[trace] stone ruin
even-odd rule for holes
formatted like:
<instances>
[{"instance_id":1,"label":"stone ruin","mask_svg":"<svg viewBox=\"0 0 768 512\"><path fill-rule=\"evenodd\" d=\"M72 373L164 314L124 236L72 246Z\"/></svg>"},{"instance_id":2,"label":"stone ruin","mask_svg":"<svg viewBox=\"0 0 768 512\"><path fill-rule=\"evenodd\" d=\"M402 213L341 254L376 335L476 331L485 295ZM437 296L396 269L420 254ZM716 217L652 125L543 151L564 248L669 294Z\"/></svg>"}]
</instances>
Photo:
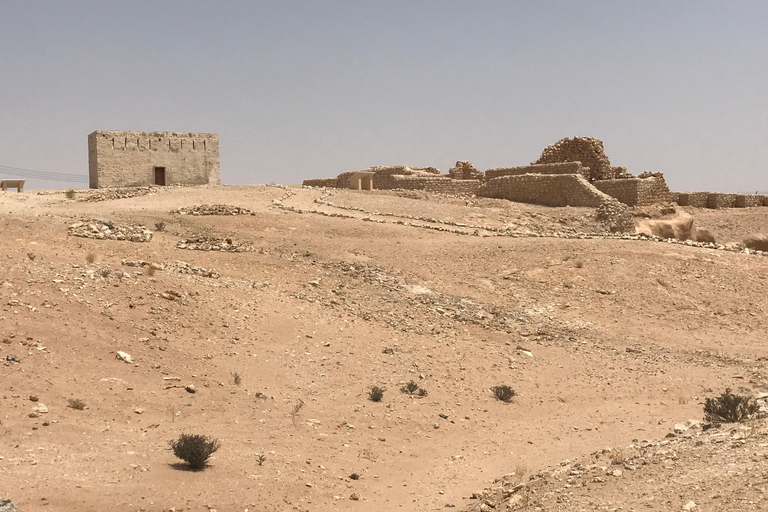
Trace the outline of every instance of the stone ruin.
<instances>
[{"instance_id":1,"label":"stone ruin","mask_svg":"<svg viewBox=\"0 0 768 512\"><path fill-rule=\"evenodd\" d=\"M575 137L563 139L544 149L540 158L529 165L479 171L468 161L458 161L446 176L433 167L383 166L372 167L364 171L371 175L371 189L388 190L394 189L415 190L448 194L469 194L551 206L578 206L597 207L607 202L619 201L630 207L671 201L671 195L662 174L649 172L634 177L623 167L612 166L599 139L588 137ZM341 174L335 178L304 180L304 186L340 188L351 188L350 177L362 171L354 171Z\"/></svg>"}]
</instances>

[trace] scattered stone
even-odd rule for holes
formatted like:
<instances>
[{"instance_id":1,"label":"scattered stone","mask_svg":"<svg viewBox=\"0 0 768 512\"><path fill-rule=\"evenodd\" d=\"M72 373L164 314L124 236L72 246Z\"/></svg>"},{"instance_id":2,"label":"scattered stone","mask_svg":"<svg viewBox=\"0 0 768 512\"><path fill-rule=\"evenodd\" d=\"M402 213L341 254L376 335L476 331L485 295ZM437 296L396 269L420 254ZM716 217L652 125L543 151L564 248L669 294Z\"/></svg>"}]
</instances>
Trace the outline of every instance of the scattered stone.
<instances>
[{"instance_id":1,"label":"scattered stone","mask_svg":"<svg viewBox=\"0 0 768 512\"><path fill-rule=\"evenodd\" d=\"M220 274L213 269L208 269L201 267L197 267L181 261L178 261L173 264L168 265L177 270L179 273L193 275L215 279L220 279Z\"/></svg>"},{"instance_id":2,"label":"scattered stone","mask_svg":"<svg viewBox=\"0 0 768 512\"><path fill-rule=\"evenodd\" d=\"M695 502L691 500L692 501L687 502L682 508L682 510L688 512L692 511L697 510L697 506Z\"/></svg>"},{"instance_id":3,"label":"scattered stone","mask_svg":"<svg viewBox=\"0 0 768 512\"><path fill-rule=\"evenodd\" d=\"M19 512L19 509L12 503L10 499L4 498L0 498L0 512Z\"/></svg>"},{"instance_id":4,"label":"scattered stone","mask_svg":"<svg viewBox=\"0 0 768 512\"><path fill-rule=\"evenodd\" d=\"M170 211L174 214L203 216L208 215L227 215L231 216L248 214L255 215L255 213L250 210L238 206L218 204L212 204L210 205L205 204L189 207L183 207Z\"/></svg>"},{"instance_id":5,"label":"scattered stone","mask_svg":"<svg viewBox=\"0 0 768 512\"><path fill-rule=\"evenodd\" d=\"M91 193L78 199L81 202L95 202L134 197L143 196L155 191L160 190L156 187L128 187L126 188L111 188L99 190L98 192Z\"/></svg>"},{"instance_id":6,"label":"scattered stone","mask_svg":"<svg viewBox=\"0 0 768 512\"><path fill-rule=\"evenodd\" d=\"M192 393L192 394L196 393L196 387L193 385L187 385L185 388L185 389L188 393Z\"/></svg>"},{"instance_id":7,"label":"scattered stone","mask_svg":"<svg viewBox=\"0 0 768 512\"><path fill-rule=\"evenodd\" d=\"M152 232L142 225L121 225L106 221L91 220L86 222L78 222L68 227L68 235L93 239L104 240L104 239L137 242L149 242L153 236Z\"/></svg>"},{"instance_id":8,"label":"scattered stone","mask_svg":"<svg viewBox=\"0 0 768 512\"><path fill-rule=\"evenodd\" d=\"M10 354L6 356L6 362L10 364L19 364L21 361L19 357L13 354Z\"/></svg>"},{"instance_id":9,"label":"scattered stone","mask_svg":"<svg viewBox=\"0 0 768 512\"><path fill-rule=\"evenodd\" d=\"M234 242L231 238L220 238L201 236L192 238L182 239L177 243L176 248L183 249L205 251L236 252L249 252L254 249L247 243Z\"/></svg>"},{"instance_id":10,"label":"scattered stone","mask_svg":"<svg viewBox=\"0 0 768 512\"><path fill-rule=\"evenodd\" d=\"M360 495L356 493L352 493L350 496L350 500L356 501L360 500Z\"/></svg>"},{"instance_id":11,"label":"scattered stone","mask_svg":"<svg viewBox=\"0 0 768 512\"><path fill-rule=\"evenodd\" d=\"M43 414L48 413L48 408L43 403L39 403L34 409L34 413L35 412L39 414Z\"/></svg>"},{"instance_id":12,"label":"scattered stone","mask_svg":"<svg viewBox=\"0 0 768 512\"><path fill-rule=\"evenodd\" d=\"M132 358L128 353L120 351L119 350L116 354L116 359L123 361L127 363L133 363Z\"/></svg>"}]
</instances>

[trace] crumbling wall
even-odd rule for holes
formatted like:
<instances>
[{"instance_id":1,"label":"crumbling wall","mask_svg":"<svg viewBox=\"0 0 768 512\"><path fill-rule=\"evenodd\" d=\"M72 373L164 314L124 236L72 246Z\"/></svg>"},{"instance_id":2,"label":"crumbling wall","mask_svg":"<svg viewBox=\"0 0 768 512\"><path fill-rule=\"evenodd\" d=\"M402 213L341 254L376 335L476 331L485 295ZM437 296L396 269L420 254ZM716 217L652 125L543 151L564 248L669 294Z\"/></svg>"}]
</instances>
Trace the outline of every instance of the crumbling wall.
<instances>
[{"instance_id":1,"label":"crumbling wall","mask_svg":"<svg viewBox=\"0 0 768 512\"><path fill-rule=\"evenodd\" d=\"M531 174L580 174L586 178L590 178L590 169L582 166L581 162L574 161L572 162L560 162L545 164L535 164L524 166L488 169L485 173L486 180L503 176Z\"/></svg>"},{"instance_id":2,"label":"crumbling wall","mask_svg":"<svg viewBox=\"0 0 768 512\"><path fill-rule=\"evenodd\" d=\"M485 174L482 172L477 170L474 165L467 161L457 161L455 166L449 170L448 174L451 179L458 180L479 180L481 181L485 179Z\"/></svg>"},{"instance_id":3,"label":"crumbling wall","mask_svg":"<svg viewBox=\"0 0 768 512\"><path fill-rule=\"evenodd\" d=\"M605 180L596 181L592 183L597 189L615 198L626 205L633 206L648 205L660 202L665 202L670 201L671 195L668 187L663 177L659 175L645 178L636 178Z\"/></svg>"},{"instance_id":4,"label":"crumbling wall","mask_svg":"<svg viewBox=\"0 0 768 512\"><path fill-rule=\"evenodd\" d=\"M447 177L411 175L412 176L392 175L392 189L418 190L422 190L430 192L450 194L475 194L482 183L478 180L455 180ZM373 185L376 186L375 180Z\"/></svg>"},{"instance_id":5,"label":"crumbling wall","mask_svg":"<svg viewBox=\"0 0 768 512\"><path fill-rule=\"evenodd\" d=\"M485 184L477 190L476 195L486 197L499 198L519 202L557 206L574 206L597 207L605 202L616 201L612 197L600 191L587 181L583 176L576 174L527 174L504 176L487 180Z\"/></svg>"},{"instance_id":6,"label":"crumbling wall","mask_svg":"<svg viewBox=\"0 0 768 512\"><path fill-rule=\"evenodd\" d=\"M324 187L337 188L338 178L321 178L319 179L308 179L303 181L303 185L307 186L318 187Z\"/></svg>"},{"instance_id":7,"label":"crumbling wall","mask_svg":"<svg viewBox=\"0 0 768 512\"><path fill-rule=\"evenodd\" d=\"M565 138L544 149L540 158L531 164L548 164L562 162L579 162L590 169L589 179L593 181L598 180L625 178L631 177L624 167L611 167L609 159L604 150L603 141L590 137L575 137L573 138Z\"/></svg>"},{"instance_id":8,"label":"crumbling wall","mask_svg":"<svg viewBox=\"0 0 768 512\"><path fill-rule=\"evenodd\" d=\"M91 188L148 186L155 185L155 167L165 167L165 185L220 185L219 135L204 133L146 132L126 131L95 131L88 136L89 156L89 175Z\"/></svg>"}]
</instances>

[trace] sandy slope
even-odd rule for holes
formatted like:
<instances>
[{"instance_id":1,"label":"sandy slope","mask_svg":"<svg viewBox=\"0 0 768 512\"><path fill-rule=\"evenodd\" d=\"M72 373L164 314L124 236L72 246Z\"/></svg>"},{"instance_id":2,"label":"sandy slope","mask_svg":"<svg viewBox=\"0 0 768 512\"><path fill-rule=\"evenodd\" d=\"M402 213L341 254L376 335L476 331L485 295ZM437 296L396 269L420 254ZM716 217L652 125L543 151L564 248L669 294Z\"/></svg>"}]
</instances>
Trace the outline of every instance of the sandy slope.
<instances>
[{"instance_id":1,"label":"sandy slope","mask_svg":"<svg viewBox=\"0 0 768 512\"><path fill-rule=\"evenodd\" d=\"M24 511L49 510L313 510L433 510L474 506L470 495L520 466L533 473L558 462L636 440L662 438L677 421L700 417L703 399L729 386L755 392L766 390L766 285L768 261L766 257L644 241L468 236L404 224L371 222L371 212L430 217L467 225L508 226L531 231L587 231L594 225L591 209L547 208L487 200L468 200L416 194L334 192L334 205L361 208L360 212L315 203L321 192L296 188L284 204L346 214L354 218L292 213L272 204L286 192L274 186L165 189L145 196L98 202L71 201L62 194L0 194L0 359L16 354L22 363L0 366L0 496L8 496ZM67 237L67 226L84 218L168 226L147 243ZM167 443L181 432L213 434L223 442L209 469L198 473L180 470ZM700 213L702 225L734 239L767 224L768 208L743 210ZM200 234L251 243L253 252L225 253L177 249L178 240ZM205 203L226 203L251 209L256 215L229 217L178 216L171 209ZM615 485L591 490L624 507L637 505ZM508 383L520 394L508 405L494 399L489 387ZM219 272L218 280L179 272L177 261ZM398 391L410 379L429 391L425 398L411 397ZM367 401L366 389L373 384L387 388L382 403ZM120 264L125 259L166 265L156 272ZM88 407L80 412L66 406L70 397L84 400ZM131 354L132 364L115 359L116 350ZM41 402L50 412L29 417ZM241 374L242 384L233 384L233 371Z\"/></svg>"}]
</instances>

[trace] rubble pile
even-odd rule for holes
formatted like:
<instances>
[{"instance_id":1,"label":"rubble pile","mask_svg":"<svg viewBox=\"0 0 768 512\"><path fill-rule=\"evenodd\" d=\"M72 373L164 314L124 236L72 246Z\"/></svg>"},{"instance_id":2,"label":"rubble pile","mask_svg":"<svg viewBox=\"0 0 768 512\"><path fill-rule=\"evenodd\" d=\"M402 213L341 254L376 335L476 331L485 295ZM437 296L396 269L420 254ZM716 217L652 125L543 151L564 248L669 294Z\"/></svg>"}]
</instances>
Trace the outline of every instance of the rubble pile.
<instances>
[{"instance_id":1,"label":"rubble pile","mask_svg":"<svg viewBox=\"0 0 768 512\"><path fill-rule=\"evenodd\" d=\"M189 207L183 207L170 211L174 214L203 216L208 215L228 215L232 216L239 215L255 215L255 213L248 209L233 205L215 204L208 205L206 204Z\"/></svg>"},{"instance_id":2,"label":"rubble pile","mask_svg":"<svg viewBox=\"0 0 768 512\"><path fill-rule=\"evenodd\" d=\"M169 265L169 267L180 273L185 274L194 275L216 279L220 279L220 274L213 269L206 269L202 267L197 267L182 261L178 261Z\"/></svg>"},{"instance_id":3,"label":"rubble pile","mask_svg":"<svg viewBox=\"0 0 768 512\"><path fill-rule=\"evenodd\" d=\"M234 252L248 252L254 250L249 244L245 243L236 242L229 238L219 238L203 236L193 237L194 238L183 239L178 242L176 247L180 249L207 251Z\"/></svg>"},{"instance_id":4,"label":"rubble pile","mask_svg":"<svg viewBox=\"0 0 768 512\"><path fill-rule=\"evenodd\" d=\"M97 192L92 193L77 199L81 202L95 202L143 196L158 190L158 187L128 187L126 188L114 188L102 189Z\"/></svg>"},{"instance_id":5,"label":"rubble pile","mask_svg":"<svg viewBox=\"0 0 768 512\"><path fill-rule=\"evenodd\" d=\"M122 240L134 242L149 242L152 238L152 232L142 225L121 225L106 221L90 220L92 221L78 222L69 226L67 235L102 240Z\"/></svg>"},{"instance_id":6,"label":"rubble pile","mask_svg":"<svg viewBox=\"0 0 768 512\"><path fill-rule=\"evenodd\" d=\"M607 231L613 233L635 233L635 227L633 215L628 206L617 201L604 202L595 210L595 217L597 221L597 231Z\"/></svg>"}]
</instances>

